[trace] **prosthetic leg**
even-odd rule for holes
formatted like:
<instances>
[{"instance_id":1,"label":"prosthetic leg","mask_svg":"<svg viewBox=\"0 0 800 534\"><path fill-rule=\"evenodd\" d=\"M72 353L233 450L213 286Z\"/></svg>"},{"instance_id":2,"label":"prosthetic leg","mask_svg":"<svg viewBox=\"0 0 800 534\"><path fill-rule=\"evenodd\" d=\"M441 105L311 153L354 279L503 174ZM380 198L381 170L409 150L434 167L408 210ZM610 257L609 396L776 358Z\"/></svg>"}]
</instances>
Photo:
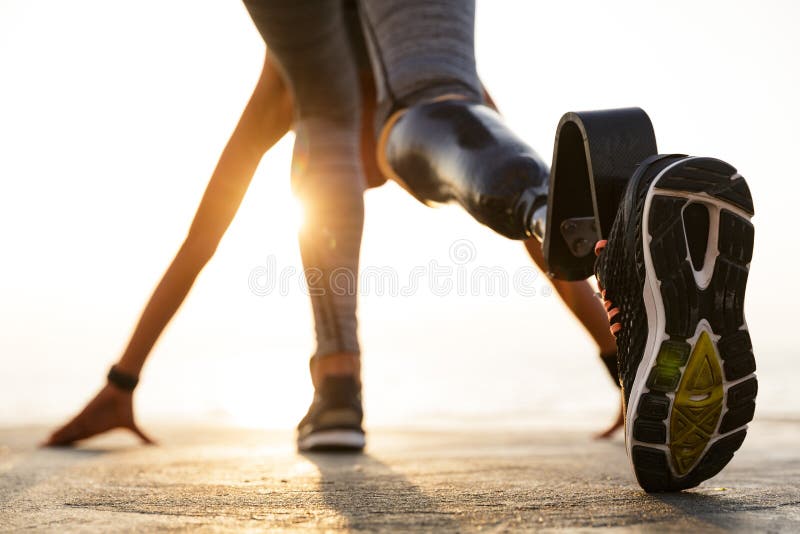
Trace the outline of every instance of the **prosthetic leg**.
<instances>
[{"instance_id":1,"label":"prosthetic leg","mask_svg":"<svg viewBox=\"0 0 800 534\"><path fill-rule=\"evenodd\" d=\"M427 201L457 200L477 219L510 238L533 234L544 235L543 253L552 277L577 281L596 274L617 346L617 367L622 388L626 447L638 483L648 492L677 491L695 486L722 470L742 444L754 412L758 386L753 348L744 316L745 291L753 249L753 203L748 184L733 166L716 159L673 154L658 155L652 124L644 111L636 108L566 114L559 123L548 187L545 193L542 167L484 106L478 104L442 102L416 106L406 111L382 146L387 149L387 161L417 198Z\"/></svg>"},{"instance_id":2,"label":"prosthetic leg","mask_svg":"<svg viewBox=\"0 0 800 534\"><path fill-rule=\"evenodd\" d=\"M382 172L393 179L423 203L432 204L456 201L477 220L509 239L523 239L543 230L547 196L547 167L533 150L510 130L497 112L483 104L456 96L419 104L395 113L384 126L378 144L377 160ZM537 226L534 220L538 211L540 222Z\"/></svg>"},{"instance_id":3,"label":"prosthetic leg","mask_svg":"<svg viewBox=\"0 0 800 534\"><path fill-rule=\"evenodd\" d=\"M535 236L541 240L551 276L566 280L581 280L593 275L595 243L608 234L624 188L637 165L649 156L657 153L655 137L650 119L642 109L634 108L566 114L559 123L549 181L546 165L530 147L510 131L497 113L483 104L456 97L419 104L395 113L384 125L378 144L377 159L382 172L393 179L423 203L431 204L455 201L462 205L475 219L512 240Z\"/></svg>"}]
</instances>

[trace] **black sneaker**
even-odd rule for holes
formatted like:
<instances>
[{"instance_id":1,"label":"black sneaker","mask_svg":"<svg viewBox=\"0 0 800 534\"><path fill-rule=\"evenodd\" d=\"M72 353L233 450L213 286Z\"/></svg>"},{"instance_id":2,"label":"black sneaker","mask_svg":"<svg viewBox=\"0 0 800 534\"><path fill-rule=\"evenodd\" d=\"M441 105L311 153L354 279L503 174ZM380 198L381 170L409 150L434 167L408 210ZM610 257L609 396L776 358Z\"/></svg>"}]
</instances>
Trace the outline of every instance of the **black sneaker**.
<instances>
[{"instance_id":1,"label":"black sneaker","mask_svg":"<svg viewBox=\"0 0 800 534\"><path fill-rule=\"evenodd\" d=\"M596 272L619 350L619 368L624 397L626 445L638 482L647 491L674 491L692 487L717 474L729 462L742 443L754 412L757 389L753 351L743 312L745 289L753 247L753 205L748 185L732 166L717 159L671 155L651 157L641 164L628 185L607 242L598 242Z\"/></svg>"},{"instance_id":2,"label":"black sneaker","mask_svg":"<svg viewBox=\"0 0 800 534\"><path fill-rule=\"evenodd\" d=\"M297 439L298 449L302 451L361 451L365 446L365 434L361 425L363 416L360 385L353 376L328 376L323 379L321 386L315 391L315 395L307 414L299 424Z\"/></svg>"}]
</instances>

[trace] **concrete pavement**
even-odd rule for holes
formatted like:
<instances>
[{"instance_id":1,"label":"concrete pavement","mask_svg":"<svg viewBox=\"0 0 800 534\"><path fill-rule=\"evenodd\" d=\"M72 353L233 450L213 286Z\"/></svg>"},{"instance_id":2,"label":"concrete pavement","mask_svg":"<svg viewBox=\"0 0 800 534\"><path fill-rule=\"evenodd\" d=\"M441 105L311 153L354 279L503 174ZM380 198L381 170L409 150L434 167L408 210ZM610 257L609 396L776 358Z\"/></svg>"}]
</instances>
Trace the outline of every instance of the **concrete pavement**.
<instances>
[{"instance_id":1,"label":"concrete pavement","mask_svg":"<svg viewBox=\"0 0 800 534\"><path fill-rule=\"evenodd\" d=\"M796 420L755 422L744 445L727 469L695 490L673 495L647 495L638 488L630 471L621 440L597 442L584 430L549 430L545 428L509 431L482 429L460 431L373 430L369 435L369 449L365 455L295 453L289 432L194 427L154 428L162 443L152 447L139 446L128 435L110 435L74 449L35 449L48 430L43 428L0 429L0 529L71 532L180 530L219 531L327 531L345 529L357 531L506 531L605 527L641 531L687 530L800 531L800 426Z\"/></svg>"}]
</instances>

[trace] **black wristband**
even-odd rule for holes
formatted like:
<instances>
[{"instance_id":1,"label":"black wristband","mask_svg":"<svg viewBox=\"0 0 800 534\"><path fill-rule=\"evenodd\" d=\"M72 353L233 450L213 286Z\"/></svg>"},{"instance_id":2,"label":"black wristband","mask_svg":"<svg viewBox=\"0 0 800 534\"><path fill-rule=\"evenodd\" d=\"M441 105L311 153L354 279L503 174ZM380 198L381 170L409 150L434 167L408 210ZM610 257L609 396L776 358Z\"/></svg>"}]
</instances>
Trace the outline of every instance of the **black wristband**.
<instances>
[{"instance_id":1,"label":"black wristband","mask_svg":"<svg viewBox=\"0 0 800 534\"><path fill-rule=\"evenodd\" d=\"M120 389L129 392L133 392L137 385L139 380L138 377L119 371L116 366L112 366L107 376L108 382Z\"/></svg>"}]
</instances>

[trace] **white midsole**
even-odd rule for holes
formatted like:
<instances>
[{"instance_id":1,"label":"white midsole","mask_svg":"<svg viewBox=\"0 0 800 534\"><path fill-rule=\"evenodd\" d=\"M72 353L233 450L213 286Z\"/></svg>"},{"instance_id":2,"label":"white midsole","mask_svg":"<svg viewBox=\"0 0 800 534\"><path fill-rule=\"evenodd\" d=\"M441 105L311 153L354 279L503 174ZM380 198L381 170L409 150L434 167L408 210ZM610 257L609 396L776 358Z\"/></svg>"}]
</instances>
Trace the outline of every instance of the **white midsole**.
<instances>
[{"instance_id":1,"label":"white midsole","mask_svg":"<svg viewBox=\"0 0 800 534\"><path fill-rule=\"evenodd\" d=\"M653 197L657 195L662 196L673 196L715 206L717 210L715 216L718 222L718 210L722 207L740 217L750 221L751 216L742 209L704 193L679 192L672 190L658 190L656 186L662 177L675 166L697 158L687 157L674 162L661 171L651 183L645 201L643 211L642 245L645 268L645 279L643 289L643 295L648 325L648 334L642 359L638 367L630 396L631 405L626 407L625 436L627 454L631 457L633 447L640 444L649 448L661 449L667 452L668 463L673 474L677 476L672 461L668 445L639 442L633 438L633 425L641 397L649 391L646 382L657 357L661 343L669 338L665 331L666 316L659 286L660 284L653 265L650 248L649 214ZM719 434L719 425L726 411L727 392L730 387L750 378L753 374L734 381L723 381L724 389L723 407L714 434L697 460L699 462L712 444L721 438L741 429L740 427L724 434ZM694 343L699 337L701 331L708 331L715 345L720 336L714 334L707 320L700 320L695 333L688 341L694 349ZM670 405L665 423L668 437L674 393L667 393ZM707 251L707 259L712 256L715 262L718 254L716 239L713 251ZM699 286L707 286L711 276L702 275L703 281ZM707 261L703 271L710 269L713 273L713 263L709 266ZM718 350L715 350L719 364L722 368ZM701 282L696 271L695 280ZM745 322L740 329L747 329ZM683 375L684 368L680 368Z\"/></svg>"},{"instance_id":2,"label":"white midsole","mask_svg":"<svg viewBox=\"0 0 800 534\"><path fill-rule=\"evenodd\" d=\"M301 450L308 450L317 447L363 448L365 445L365 437L364 433L356 430L329 430L314 432L302 438L298 438L298 448Z\"/></svg>"}]
</instances>

